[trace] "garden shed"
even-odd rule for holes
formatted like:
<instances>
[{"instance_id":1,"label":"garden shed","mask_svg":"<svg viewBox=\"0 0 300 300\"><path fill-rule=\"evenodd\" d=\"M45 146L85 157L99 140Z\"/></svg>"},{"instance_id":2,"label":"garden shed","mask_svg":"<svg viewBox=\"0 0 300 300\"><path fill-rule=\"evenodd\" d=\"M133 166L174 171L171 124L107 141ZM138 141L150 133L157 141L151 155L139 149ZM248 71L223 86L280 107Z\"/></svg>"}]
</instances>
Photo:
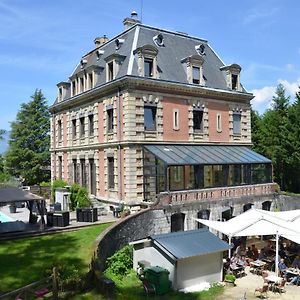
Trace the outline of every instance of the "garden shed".
<instances>
[{"instance_id":1,"label":"garden shed","mask_svg":"<svg viewBox=\"0 0 300 300\"><path fill-rule=\"evenodd\" d=\"M159 266L166 269L170 272L169 277L172 283L172 288L176 290L188 288L204 282L212 283L222 281L223 259L223 251L228 250L231 246L210 232L207 228L197 230L176 232L151 236L141 240L135 241L131 243L134 247L133 258L133 266L137 270L140 262L147 265L154 266Z\"/></svg>"}]
</instances>

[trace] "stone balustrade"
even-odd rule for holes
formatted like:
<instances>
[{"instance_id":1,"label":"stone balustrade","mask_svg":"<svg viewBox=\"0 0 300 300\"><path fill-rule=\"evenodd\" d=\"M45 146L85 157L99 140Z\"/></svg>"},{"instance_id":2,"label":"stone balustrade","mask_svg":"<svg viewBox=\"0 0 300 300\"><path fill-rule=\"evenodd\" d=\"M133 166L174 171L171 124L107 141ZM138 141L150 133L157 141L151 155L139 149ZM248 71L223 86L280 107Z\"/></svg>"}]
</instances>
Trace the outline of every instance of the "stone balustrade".
<instances>
[{"instance_id":1,"label":"stone balustrade","mask_svg":"<svg viewBox=\"0 0 300 300\"><path fill-rule=\"evenodd\" d=\"M243 196L257 196L270 195L275 193L276 191L277 184L273 183L266 183L268 184L249 185L229 187L210 188L206 189L196 190L191 190L179 191L166 193L161 193L159 197L160 201L159 200L160 205L167 205L171 204L173 205L187 203L202 201L215 200L220 199L239 198Z\"/></svg>"}]
</instances>

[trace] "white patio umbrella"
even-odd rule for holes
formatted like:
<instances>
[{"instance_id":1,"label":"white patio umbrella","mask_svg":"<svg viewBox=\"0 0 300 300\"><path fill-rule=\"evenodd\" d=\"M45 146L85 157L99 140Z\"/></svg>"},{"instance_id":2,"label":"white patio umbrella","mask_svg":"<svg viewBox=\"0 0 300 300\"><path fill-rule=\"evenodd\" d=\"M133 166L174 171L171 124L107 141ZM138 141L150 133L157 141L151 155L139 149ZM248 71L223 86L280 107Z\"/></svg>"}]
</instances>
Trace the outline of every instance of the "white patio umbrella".
<instances>
[{"instance_id":1,"label":"white patio umbrella","mask_svg":"<svg viewBox=\"0 0 300 300\"><path fill-rule=\"evenodd\" d=\"M273 216L269 216L258 211L254 209L246 212L240 215L225 222L217 221L213 221L201 219L194 219L197 221L209 227L226 235L228 235L229 239L229 243L231 243L231 237L242 236L269 235L276 235L276 256L275 260L276 274L278 274L278 244L279 236L283 235L286 236L300 236L300 229L294 229L294 227L291 223L275 217ZM231 254L229 251L229 257Z\"/></svg>"}]
</instances>

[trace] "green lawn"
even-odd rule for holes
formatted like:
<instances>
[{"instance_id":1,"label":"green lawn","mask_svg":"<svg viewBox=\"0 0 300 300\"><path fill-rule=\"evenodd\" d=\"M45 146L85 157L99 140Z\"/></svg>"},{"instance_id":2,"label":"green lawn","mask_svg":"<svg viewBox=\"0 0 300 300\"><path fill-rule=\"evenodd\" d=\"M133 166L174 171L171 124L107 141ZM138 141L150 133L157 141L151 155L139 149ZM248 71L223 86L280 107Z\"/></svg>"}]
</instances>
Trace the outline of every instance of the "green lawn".
<instances>
[{"instance_id":1,"label":"green lawn","mask_svg":"<svg viewBox=\"0 0 300 300\"><path fill-rule=\"evenodd\" d=\"M143 300L147 297L143 289L141 282L136 275L136 272L132 270L128 275L119 280L113 278L116 284L116 292L113 298L119 300ZM155 296L153 295L149 296L149 299L156 300L170 300L168 299L177 300L208 300L215 299L217 296L222 294L224 290L224 286L216 285L206 291L191 293L186 293L174 291L170 291L164 295ZM95 290L89 292L76 295L71 299L76 300L104 300L108 298L102 295L101 295Z\"/></svg>"},{"instance_id":2,"label":"green lawn","mask_svg":"<svg viewBox=\"0 0 300 300\"><path fill-rule=\"evenodd\" d=\"M0 243L0 292L5 292L13 290L40 279L44 277L45 270L49 269L57 261L70 265L74 265L79 271L83 273L87 271L90 262L93 249L93 244L97 236L111 224L102 224L80 229L76 231L54 234L46 236L8 241L4 241Z\"/></svg>"}]
</instances>

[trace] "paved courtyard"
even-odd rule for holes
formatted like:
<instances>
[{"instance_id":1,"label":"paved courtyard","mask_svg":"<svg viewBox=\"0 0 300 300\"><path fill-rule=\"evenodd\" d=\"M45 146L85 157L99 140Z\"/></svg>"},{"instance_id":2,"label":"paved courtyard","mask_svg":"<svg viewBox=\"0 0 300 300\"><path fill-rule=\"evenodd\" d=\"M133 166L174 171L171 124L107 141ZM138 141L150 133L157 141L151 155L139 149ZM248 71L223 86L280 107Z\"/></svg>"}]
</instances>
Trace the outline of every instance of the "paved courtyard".
<instances>
[{"instance_id":1,"label":"paved courtyard","mask_svg":"<svg viewBox=\"0 0 300 300\"><path fill-rule=\"evenodd\" d=\"M249 267L246 267L246 273L247 275L243 277L236 280L236 286L226 285L225 292L214 300L243 300L245 299L250 300L255 299L259 299L260 294L258 293L254 294L255 289L263 286L263 277L249 272ZM290 285L286 285L285 288L286 292L281 294L270 291L267 293L268 299L274 300L276 299L287 300L296 300L300 299L300 286ZM246 295L246 298L243 296Z\"/></svg>"},{"instance_id":2,"label":"paved courtyard","mask_svg":"<svg viewBox=\"0 0 300 300\"><path fill-rule=\"evenodd\" d=\"M90 222L77 222L76 219L76 213L77 212L74 211L70 212L70 223L68 226L64 227L46 227L45 230L46 232L51 231L70 229L78 227L89 226L91 225L111 222L118 220L118 219L114 217L111 211L105 211L105 214L99 215L98 217L98 221L92 223ZM29 211L26 207L22 208L17 208L17 209L16 213L10 213L9 206L8 205L0 207L0 212L2 212L6 215L17 221L18 220L24 222L24 223L26 227L26 232L35 232L40 231L40 227L39 224L29 224Z\"/></svg>"}]
</instances>

